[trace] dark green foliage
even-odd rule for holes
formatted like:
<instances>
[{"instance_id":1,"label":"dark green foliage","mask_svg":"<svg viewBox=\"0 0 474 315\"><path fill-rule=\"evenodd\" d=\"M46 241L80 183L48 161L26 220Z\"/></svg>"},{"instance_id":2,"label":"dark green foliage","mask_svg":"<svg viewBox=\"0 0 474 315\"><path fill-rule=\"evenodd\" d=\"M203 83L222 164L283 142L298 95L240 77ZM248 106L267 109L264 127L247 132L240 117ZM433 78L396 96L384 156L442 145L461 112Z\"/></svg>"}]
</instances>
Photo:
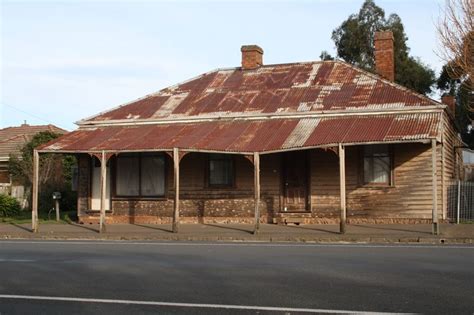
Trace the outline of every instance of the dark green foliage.
<instances>
[{"instance_id":1,"label":"dark green foliage","mask_svg":"<svg viewBox=\"0 0 474 315\"><path fill-rule=\"evenodd\" d=\"M474 147L474 133L468 127L471 125L474 118L473 112L469 110L470 108L469 99L471 91L469 82L464 78L458 78L453 74L459 72L453 69L454 65L448 64L443 66L441 73L437 81L437 88L445 95L451 95L456 97L456 108L455 115L456 123L460 130L462 139L472 150Z\"/></svg>"},{"instance_id":2,"label":"dark green foliage","mask_svg":"<svg viewBox=\"0 0 474 315\"><path fill-rule=\"evenodd\" d=\"M394 36L394 43L395 81L398 83L423 94L430 94L432 85L435 83L435 73L426 65L422 63L419 59L409 56L409 49L406 44L407 39L401 19L397 14L391 14L386 20L384 10L376 5L373 0L366 0L357 14L350 15L347 20L343 21L341 25L333 31L332 38L335 43L338 56L347 62L355 65L370 72L375 72L374 41L374 35L376 31L391 30Z\"/></svg>"},{"instance_id":3,"label":"dark green foliage","mask_svg":"<svg viewBox=\"0 0 474 315\"><path fill-rule=\"evenodd\" d=\"M321 52L320 57L319 55L320 60L325 61L330 61L334 60L334 57L326 51L325 50Z\"/></svg>"},{"instance_id":4,"label":"dark green foliage","mask_svg":"<svg viewBox=\"0 0 474 315\"><path fill-rule=\"evenodd\" d=\"M38 212L48 213L51 209L55 208L55 202L52 198L53 192L61 192L61 199L59 200L59 204L61 212L66 211L76 210L77 205L76 204L77 197L77 193L72 191L70 187L66 182L61 185L55 184L56 185L47 184L42 186L38 197L39 207Z\"/></svg>"},{"instance_id":5,"label":"dark green foliage","mask_svg":"<svg viewBox=\"0 0 474 315\"><path fill-rule=\"evenodd\" d=\"M40 145L48 142L60 136L61 135L48 131L36 133L29 142L25 144L21 150L21 156L10 155L9 166L9 170L14 180L23 184L26 186L31 186L33 173L33 149ZM49 154L45 154L40 157L40 183L48 181L51 175L54 175L50 171L46 172L45 167L56 166L59 159Z\"/></svg>"},{"instance_id":6,"label":"dark green foliage","mask_svg":"<svg viewBox=\"0 0 474 315\"><path fill-rule=\"evenodd\" d=\"M375 31L381 30L385 29L385 12L371 0L366 0L362 6L358 14L353 14L349 16L347 20L343 21L341 25L333 31L332 38L336 45L338 56L350 63L367 70L374 70L374 49L373 44Z\"/></svg>"},{"instance_id":7,"label":"dark green foliage","mask_svg":"<svg viewBox=\"0 0 474 315\"><path fill-rule=\"evenodd\" d=\"M429 95L432 91L432 86L434 82L435 75L434 71L421 61L418 58L408 57L402 62L400 62L397 69L395 73L395 82L412 89L422 94Z\"/></svg>"},{"instance_id":8,"label":"dark green foliage","mask_svg":"<svg viewBox=\"0 0 474 315\"><path fill-rule=\"evenodd\" d=\"M21 210L21 207L18 201L13 197L7 196L9 195L0 194L0 217L11 217L20 214Z\"/></svg>"},{"instance_id":9,"label":"dark green foliage","mask_svg":"<svg viewBox=\"0 0 474 315\"><path fill-rule=\"evenodd\" d=\"M76 193L71 190L72 184L72 170L76 163L75 157L71 155L55 154L40 154L39 177L39 211L47 212L54 207L54 203L52 199L52 192L57 191L61 192L62 198L60 201L60 208L66 210L76 210ZM9 168L14 180L21 183L27 188L26 191L31 192L32 179L33 175L33 149L60 136L61 135L47 131L37 133L21 150L21 158L16 156L10 155ZM30 200L32 196L28 196Z\"/></svg>"}]
</instances>

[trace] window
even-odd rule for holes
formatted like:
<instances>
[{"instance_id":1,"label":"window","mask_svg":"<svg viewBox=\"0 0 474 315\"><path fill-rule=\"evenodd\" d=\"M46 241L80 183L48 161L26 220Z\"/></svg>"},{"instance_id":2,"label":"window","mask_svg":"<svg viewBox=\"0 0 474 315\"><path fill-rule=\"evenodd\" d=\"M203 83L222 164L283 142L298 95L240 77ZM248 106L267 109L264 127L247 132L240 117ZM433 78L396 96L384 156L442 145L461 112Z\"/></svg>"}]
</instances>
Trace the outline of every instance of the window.
<instances>
[{"instance_id":1,"label":"window","mask_svg":"<svg viewBox=\"0 0 474 315\"><path fill-rule=\"evenodd\" d=\"M151 196L164 195L165 187L165 171L164 156L150 155L146 156L142 155L141 158L141 196Z\"/></svg>"},{"instance_id":2,"label":"window","mask_svg":"<svg viewBox=\"0 0 474 315\"><path fill-rule=\"evenodd\" d=\"M117 157L116 164L116 196L133 197L150 197L163 196L165 192L165 161L163 155L155 154L142 153L138 154L122 154Z\"/></svg>"},{"instance_id":3,"label":"window","mask_svg":"<svg viewBox=\"0 0 474 315\"><path fill-rule=\"evenodd\" d=\"M120 155L117 157L116 180L116 194L120 196L139 196L139 156L131 155Z\"/></svg>"},{"instance_id":4,"label":"window","mask_svg":"<svg viewBox=\"0 0 474 315\"><path fill-rule=\"evenodd\" d=\"M388 145L371 145L364 147L363 162L363 178L364 184L391 185L391 158Z\"/></svg>"},{"instance_id":5,"label":"window","mask_svg":"<svg viewBox=\"0 0 474 315\"><path fill-rule=\"evenodd\" d=\"M232 155L220 154L209 154L208 173L208 182L209 186L226 187L230 187L234 186L234 161Z\"/></svg>"}]
</instances>

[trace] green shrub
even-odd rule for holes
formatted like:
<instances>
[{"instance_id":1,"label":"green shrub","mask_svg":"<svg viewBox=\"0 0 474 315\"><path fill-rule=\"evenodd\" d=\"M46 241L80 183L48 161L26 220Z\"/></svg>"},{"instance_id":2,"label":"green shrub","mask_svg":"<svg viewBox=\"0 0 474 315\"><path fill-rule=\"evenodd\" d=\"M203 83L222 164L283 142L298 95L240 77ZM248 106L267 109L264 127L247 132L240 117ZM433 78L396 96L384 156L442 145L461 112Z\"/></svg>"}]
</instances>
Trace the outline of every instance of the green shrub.
<instances>
[{"instance_id":1,"label":"green shrub","mask_svg":"<svg viewBox=\"0 0 474 315\"><path fill-rule=\"evenodd\" d=\"M1 194L0 195L0 217L11 217L20 214L21 210L22 210L20 205L18 201L14 198L7 195Z\"/></svg>"}]
</instances>

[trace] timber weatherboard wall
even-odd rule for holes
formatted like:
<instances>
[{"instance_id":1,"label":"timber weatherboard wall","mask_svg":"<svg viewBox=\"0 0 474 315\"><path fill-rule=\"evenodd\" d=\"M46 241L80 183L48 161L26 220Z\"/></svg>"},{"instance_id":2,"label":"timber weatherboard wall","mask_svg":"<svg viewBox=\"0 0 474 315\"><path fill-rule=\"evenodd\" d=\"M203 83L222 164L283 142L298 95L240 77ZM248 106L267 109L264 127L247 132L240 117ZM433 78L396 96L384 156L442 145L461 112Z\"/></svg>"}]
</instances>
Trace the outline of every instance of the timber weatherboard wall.
<instances>
[{"instance_id":1,"label":"timber weatherboard wall","mask_svg":"<svg viewBox=\"0 0 474 315\"><path fill-rule=\"evenodd\" d=\"M360 155L361 146L346 146L346 169L347 209L348 222L427 222L431 219L432 201L432 187L431 148L429 144L393 144L394 183L393 187L375 187L359 185L361 168ZM241 155L235 155L235 186L231 188L210 188L206 186L206 168L207 154L199 153L189 153L181 160L180 167L180 222L194 222L251 223L254 215L253 186L253 165ZM310 195L311 212L307 213L295 214L304 217L304 223L334 223L338 221L340 212L338 156L330 150L313 149L309 151ZM167 178L165 197L149 200L128 198L112 198L112 210L107 219L109 223L170 223L173 211L173 173L172 160L167 156ZM281 172L282 154L261 155L261 221L272 222L275 217L289 215L282 211L281 196ZM91 158L83 154L80 164L80 172L86 172L80 175L79 208L79 215L83 221L96 220L96 214L87 213L90 202L85 202L85 196L90 193L90 186L85 185L90 172L85 166L90 164L83 161ZM441 166L441 159L438 157L438 204L442 205ZM441 156L441 146L438 144L438 156ZM443 214L439 210L440 220Z\"/></svg>"},{"instance_id":2,"label":"timber weatherboard wall","mask_svg":"<svg viewBox=\"0 0 474 315\"><path fill-rule=\"evenodd\" d=\"M454 125L454 119L445 110L443 117L443 140L442 138L444 152L442 157L443 161L443 190L443 218L447 219L448 184L453 180L462 179L462 156L460 152L460 148L463 144Z\"/></svg>"},{"instance_id":3,"label":"timber weatherboard wall","mask_svg":"<svg viewBox=\"0 0 474 315\"><path fill-rule=\"evenodd\" d=\"M366 222L372 222L383 221L388 222L392 219L396 221L415 221L419 219L430 219L432 206L431 167L431 146L426 144L395 144L393 147L394 185L390 187L377 187L360 184L360 151L362 147L346 147L346 180L347 202L347 214L349 222L354 222L358 220ZM339 181L338 158L336 154L322 151L314 151L311 160L312 172L311 176L312 184L312 191L311 195L313 216L321 218L339 218ZM438 189L438 202L441 202L441 188L439 184Z\"/></svg>"}]
</instances>

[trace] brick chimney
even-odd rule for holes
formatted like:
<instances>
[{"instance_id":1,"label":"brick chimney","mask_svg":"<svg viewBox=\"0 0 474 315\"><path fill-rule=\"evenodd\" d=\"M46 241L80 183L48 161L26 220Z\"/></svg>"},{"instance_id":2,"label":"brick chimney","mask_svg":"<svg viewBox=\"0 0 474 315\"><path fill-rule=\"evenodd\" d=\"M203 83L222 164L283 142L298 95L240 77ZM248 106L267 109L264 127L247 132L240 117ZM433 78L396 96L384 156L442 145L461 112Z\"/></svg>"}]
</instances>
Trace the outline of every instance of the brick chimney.
<instances>
[{"instance_id":1,"label":"brick chimney","mask_svg":"<svg viewBox=\"0 0 474 315\"><path fill-rule=\"evenodd\" d=\"M245 45L241 47L242 57L242 69L244 70L248 70L255 69L263 65L263 49L257 45Z\"/></svg>"},{"instance_id":2,"label":"brick chimney","mask_svg":"<svg viewBox=\"0 0 474 315\"><path fill-rule=\"evenodd\" d=\"M394 42L393 33L390 31L379 31L381 32L376 32L374 37L375 59L376 72L382 77L393 82L395 78L394 53Z\"/></svg>"},{"instance_id":3,"label":"brick chimney","mask_svg":"<svg viewBox=\"0 0 474 315\"><path fill-rule=\"evenodd\" d=\"M452 112L454 115L456 106L456 100L454 96L450 95L443 95L441 98L442 103L443 103L448 106L448 107Z\"/></svg>"}]
</instances>

